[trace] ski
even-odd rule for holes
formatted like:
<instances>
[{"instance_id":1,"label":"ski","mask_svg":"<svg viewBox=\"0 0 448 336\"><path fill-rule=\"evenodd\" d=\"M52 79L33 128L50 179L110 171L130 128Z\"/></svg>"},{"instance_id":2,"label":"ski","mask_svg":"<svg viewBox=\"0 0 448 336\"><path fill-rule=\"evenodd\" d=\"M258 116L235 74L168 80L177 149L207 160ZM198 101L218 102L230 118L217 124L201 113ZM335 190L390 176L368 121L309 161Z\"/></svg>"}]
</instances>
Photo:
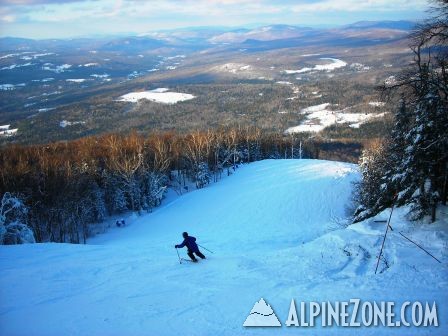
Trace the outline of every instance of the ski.
<instances>
[{"instance_id":1,"label":"ski","mask_svg":"<svg viewBox=\"0 0 448 336\"><path fill-rule=\"evenodd\" d=\"M193 261L188 259L182 258L181 257L181 261L185 261L189 262L194 263Z\"/></svg>"}]
</instances>

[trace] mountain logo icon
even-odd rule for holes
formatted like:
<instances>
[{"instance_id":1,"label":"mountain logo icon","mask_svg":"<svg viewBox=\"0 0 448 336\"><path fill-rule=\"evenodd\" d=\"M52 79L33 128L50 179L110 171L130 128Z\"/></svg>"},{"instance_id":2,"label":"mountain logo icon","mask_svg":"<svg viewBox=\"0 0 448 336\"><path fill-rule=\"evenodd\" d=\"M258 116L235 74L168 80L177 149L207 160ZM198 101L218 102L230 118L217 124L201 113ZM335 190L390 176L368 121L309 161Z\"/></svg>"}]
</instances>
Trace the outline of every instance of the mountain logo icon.
<instances>
[{"instance_id":1,"label":"mountain logo icon","mask_svg":"<svg viewBox=\"0 0 448 336\"><path fill-rule=\"evenodd\" d=\"M257 302L256 302L247 318L246 319L243 325L245 327L281 327L281 324L278 319L270 305L266 303L266 301L262 298Z\"/></svg>"}]
</instances>

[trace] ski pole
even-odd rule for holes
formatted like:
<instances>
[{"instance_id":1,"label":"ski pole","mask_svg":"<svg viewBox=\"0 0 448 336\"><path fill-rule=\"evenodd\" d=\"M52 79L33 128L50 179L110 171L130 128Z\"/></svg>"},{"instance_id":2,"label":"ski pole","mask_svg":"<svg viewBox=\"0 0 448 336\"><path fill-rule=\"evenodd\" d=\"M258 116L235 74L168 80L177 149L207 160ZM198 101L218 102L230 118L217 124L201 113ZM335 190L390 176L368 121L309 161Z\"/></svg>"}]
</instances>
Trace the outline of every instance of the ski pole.
<instances>
[{"instance_id":1,"label":"ski pole","mask_svg":"<svg viewBox=\"0 0 448 336\"><path fill-rule=\"evenodd\" d=\"M176 250L179 260L180 264L182 264L182 263L178 250L177 246L176 248Z\"/></svg>"},{"instance_id":2,"label":"ski pole","mask_svg":"<svg viewBox=\"0 0 448 336\"><path fill-rule=\"evenodd\" d=\"M197 245L211 253L215 253L210 250L199 244L197 244Z\"/></svg>"}]
</instances>

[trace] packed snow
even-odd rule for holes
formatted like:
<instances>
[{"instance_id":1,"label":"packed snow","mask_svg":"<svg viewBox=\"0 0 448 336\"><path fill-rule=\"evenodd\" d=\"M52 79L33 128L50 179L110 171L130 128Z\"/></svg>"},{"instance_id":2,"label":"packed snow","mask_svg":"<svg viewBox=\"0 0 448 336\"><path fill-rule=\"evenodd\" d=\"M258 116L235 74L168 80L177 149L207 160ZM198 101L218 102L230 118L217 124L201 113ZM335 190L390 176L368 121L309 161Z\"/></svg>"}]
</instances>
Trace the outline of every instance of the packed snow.
<instances>
[{"instance_id":1,"label":"packed snow","mask_svg":"<svg viewBox=\"0 0 448 336\"><path fill-rule=\"evenodd\" d=\"M293 74L304 73L312 71L325 71L329 72L339 68L346 67L347 63L339 59L333 58L320 58L320 60L328 61L332 62L328 64L318 64L311 68L310 67L306 67L301 69L295 70L285 70L283 71L287 74Z\"/></svg>"},{"instance_id":2,"label":"packed snow","mask_svg":"<svg viewBox=\"0 0 448 336\"><path fill-rule=\"evenodd\" d=\"M168 104L174 104L178 102L186 101L195 98L195 96L191 94L174 92L170 92L167 88L159 88L149 91L135 92L129 93L120 97L119 101L133 102L134 103L142 99L145 99L159 103Z\"/></svg>"},{"instance_id":3,"label":"packed snow","mask_svg":"<svg viewBox=\"0 0 448 336\"><path fill-rule=\"evenodd\" d=\"M288 134L306 132L319 132L329 126L336 124L348 124L349 127L355 128L359 128L361 124L373 119L384 117L386 113L346 113L346 109L340 110L331 110L327 108L332 105L329 103L325 103L305 108L300 111L302 114L306 114L306 118L300 125L288 128L284 133Z\"/></svg>"},{"instance_id":4,"label":"packed snow","mask_svg":"<svg viewBox=\"0 0 448 336\"><path fill-rule=\"evenodd\" d=\"M7 335L233 335L239 334L264 335L271 333L277 335L317 334L338 335L442 335L448 334L447 313L447 224L446 217L433 224L409 223L404 219L405 209L395 209L390 223L395 230L389 233L384 252L385 263L380 263L380 272L374 275L377 257L386 224L374 222L389 218L389 209L372 219L348 227L347 208L352 196L352 182L359 179L356 166L343 163L312 160L266 160L244 166L220 182L184 195L149 214L127 217L125 228L115 228L90 240L87 245L53 244L36 244L0 246L0 312L0 334ZM364 301L393 301L398 305L406 301L437 302L440 327L402 327L398 328L374 327L346 328L340 327L286 328L285 324L292 298L298 301L338 301L360 298ZM198 243L214 252L210 253L200 246L207 258L196 264L185 262L181 265L173 245L180 243L183 230L198 238ZM283 326L269 330L242 326L252 311L270 311L270 306ZM413 239L443 262L439 264L399 235L399 231ZM180 250L181 256L186 257L185 250Z\"/></svg>"}]
</instances>

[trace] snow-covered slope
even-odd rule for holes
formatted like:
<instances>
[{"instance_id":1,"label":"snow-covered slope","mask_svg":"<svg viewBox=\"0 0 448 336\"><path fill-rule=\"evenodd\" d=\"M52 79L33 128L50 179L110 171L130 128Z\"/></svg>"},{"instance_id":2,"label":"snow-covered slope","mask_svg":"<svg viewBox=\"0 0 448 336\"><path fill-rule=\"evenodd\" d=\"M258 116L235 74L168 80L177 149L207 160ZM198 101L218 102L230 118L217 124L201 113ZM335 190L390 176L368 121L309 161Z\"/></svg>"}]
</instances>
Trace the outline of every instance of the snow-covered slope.
<instances>
[{"instance_id":1,"label":"snow-covered slope","mask_svg":"<svg viewBox=\"0 0 448 336\"><path fill-rule=\"evenodd\" d=\"M394 230L386 244L386 256L390 267L380 274L374 275L375 259L385 226L371 221L343 228L352 187L351 182L358 178L356 167L350 164L311 160L268 160L243 166L234 175L204 189L189 193L147 215L128 218L128 227L115 229L91 239L88 245L44 244L0 247L0 335L156 335L315 334L319 328L284 328L291 299L299 301L332 301L349 299L401 301L425 300L438 302L441 327L412 329L406 328L325 328L325 334L358 335L400 334L404 335L447 334L446 310L447 263L445 221L431 226L404 226L403 210L398 209L392 219ZM268 330L243 327L243 323L260 297L271 305L283 327ZM203 251L209 259L180 265L174 245L180 243L183 230L197 237L199 243L214 252ZM424 245L445 264L440 265L396 235L398 228ZM387 211L378 218L388 217Z\"/></svg>"}]
</instances>

